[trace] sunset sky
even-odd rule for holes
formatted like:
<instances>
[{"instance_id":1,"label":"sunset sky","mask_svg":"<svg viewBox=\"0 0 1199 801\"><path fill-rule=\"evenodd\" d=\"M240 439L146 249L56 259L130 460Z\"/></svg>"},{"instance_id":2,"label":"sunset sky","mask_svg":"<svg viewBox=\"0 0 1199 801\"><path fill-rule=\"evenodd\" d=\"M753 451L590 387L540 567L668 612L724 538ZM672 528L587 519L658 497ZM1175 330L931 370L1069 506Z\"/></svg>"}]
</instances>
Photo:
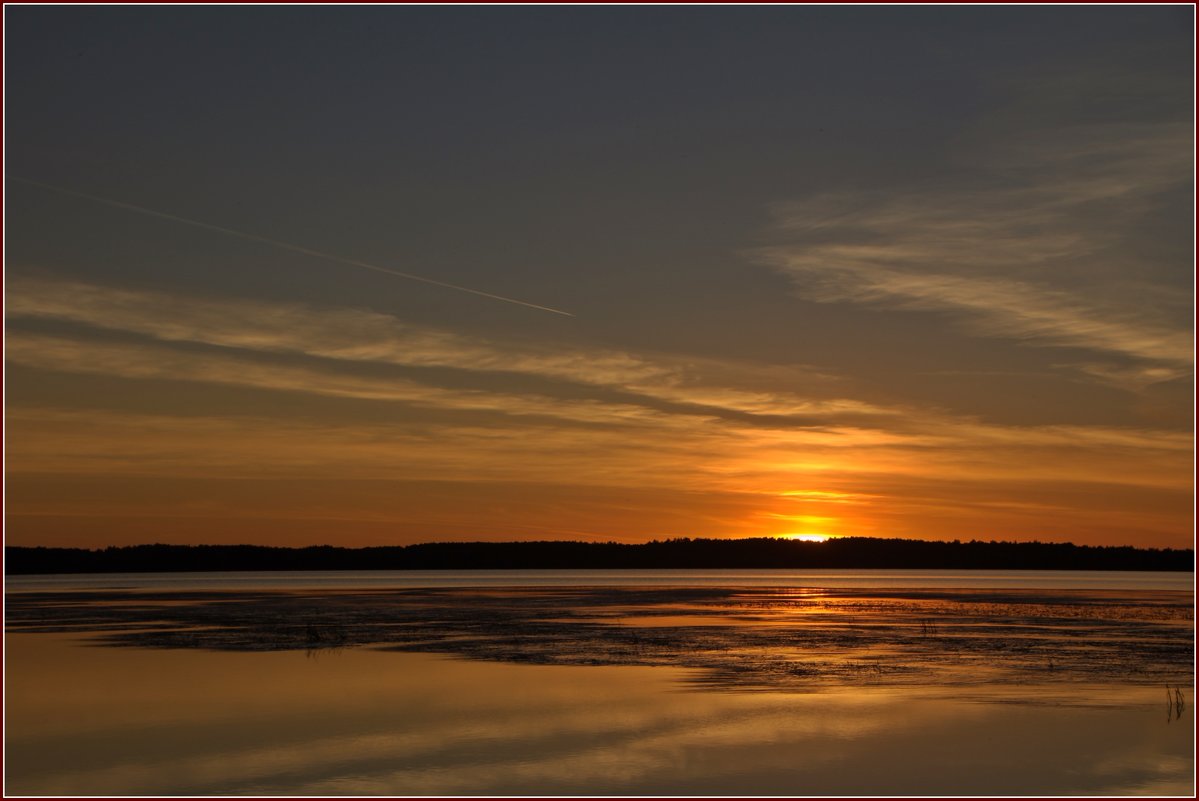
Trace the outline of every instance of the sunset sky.
<instances>
[{"instance_id":1,"label":"sunset sky","mask_svg":"<svg viewBox=\"0 0 1199 801\"><path fill-rule=\"evenodd\" d=\"M375 545L437 540L596 539L809 535L1032 540L1190 548L1193 534L1193 8L1189 6L771 7L5 7L6 153L6 537L9 544L100 546L145 542ZM405 272L569 315L373 270Z\"/></svg>"}]
</instances>

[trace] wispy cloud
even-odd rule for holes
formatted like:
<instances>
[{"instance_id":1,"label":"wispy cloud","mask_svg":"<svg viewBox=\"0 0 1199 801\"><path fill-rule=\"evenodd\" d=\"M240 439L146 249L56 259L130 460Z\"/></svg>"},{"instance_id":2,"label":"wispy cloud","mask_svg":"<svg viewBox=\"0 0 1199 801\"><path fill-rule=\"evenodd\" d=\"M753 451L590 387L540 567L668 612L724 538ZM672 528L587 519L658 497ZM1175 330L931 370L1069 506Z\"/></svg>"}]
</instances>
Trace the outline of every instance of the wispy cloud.
<instances>
[{"instance_id":1,"label":"wispy cloud","mask_svg":"<svg viewBox=\"0 0 1199 801\"><path fill-rule=\"evenodd\" d=\"M756 259L790 278L801 298L824 303L856 303L951 314L973 334L1009 338L1036 345L1073 347L1144 362L1173 375L1191 369L1193 337L1185 313L1191 299L1188 264L1172 264L1174 283L1163 283L1125 244L1123 237L1160 203L1162 193L1189 183L1192 134L1188 125L1165 124L1088 126L1045 132L1033 147L1025 140L993 145L984 155L991 166L977 170L973 181L935 188L818 197L780 207L777 231L788 242L758 251Z\"/></svg>"},{"instance_id":2,"label":"wispy cloud","mask_svg":"<svg viewBox=\"0 0 1199 801\"><path fill-rule=\"evenodd\" d=\"M1177 365L1190 362L1191 333L1138 319L1136 313L1086 303L1068 293L1022 282L993 278L965 277L897 268L893 263L929 263L933 258L878 245L869 247L825 246L803 252L776 250L767 255L771 264L799 279L804 297L823 302L878 302L913 310L941 310L963 314L972 331L1042 344L1087 348Z\"/></svg>"},{"instance_id":3,"label":"wispy cloud","mask_svg":"<svg viewBox=\"0 0 1199 801\"><path fill-rule=\"evenodd\" d=\"M7 360L14 367L131 381L130 395L152 390L147 381L169 381L344 399L348 405L315 416L253 404L225 413L176 398L159 412L93 408L84 395L56 405L9 404L7 457L10 476L178 477L190 481L249 479L391 482L441 481L494 486L507 482L578 489L565 509L531 493L519 499L520 518L593 531L601 518L630 530L685 534L704 526L722 533L780 533L779 522L805 516L843 519L838 533L918 534L931 512L968 526L970 505L947 512L977 484L1118 487L1132 500L1110 517L1128 522L1146 509L1135 489L1190 493L1190 433L1116 426L1009 426L935 409L864 402L845 392L845 383L818 371L772 368L573 347L494 342L417 326L373 312L233 300L191 298L40 278L15 280L9 296L9 321L41 321L8 327ZM998 515L1023 532L1038 524L1014 497L984 497L975 512ZM1062 523L1085 517L1086 503L1073 498L1045 512ZM49 506L16 506L13 513L41 515L73 508L56 500ZM1164 532L1188 522L1173 511L1155 524ZM438 384L429 366L457 371L454 382ZM395 405L384 413L361 414L361 401ZM317 520L345 514L331 508L302 507ZM436 512L444 526L467 519L460 513ZM797 383L814 388L812 397L778 387ZM657 506L641 496L656 492Z\"/></svg>"},{"instance_id":4,"label":"wispy cloud","mask_svg":"<svg viewBox=\"0 0 1199 801\"><path fill-rule=\"evenodd\" d=\"M781 416L880 415L888 412L879 406L835 396L836 379L826 373L801 367L787 367L787 379L818 391L809 396L775 389L746 389L727 381L763 382L755 367L711 360L652 357L596 348L588 349L486 340L425 326L411 325L392 316L366 310L327 308L236 299L183 297L169 293L113 288L77 281L15 276L10 280L7 311L10 318L35 318L63 321L141 335L166 343L195 343L259 353L297 354L348 363L374 363L406 367L441 367L478 373L506 373L574 383L722 412ZM778 381L781 368L761 368L766 376Z\"/></svg>"},{"instance_id":5,"label":"wispy cloud","mask_svg":"<svg viewBox=\"0 0 1199 801\"><path fill-rule=\"evenodd\" d=\"M656 426L669 425L675 417L642 406L582 398L566 403L548 396L531 393L518 394L464 388L449 389L393 376L384 378L358 375L333 369L272 363L247 357L236 351L221 353L197 352L138 342L86 341L62 337L21 332L9 336L6 355L10 364L65 372L94 374L124 378L188 381L374 401L386 401L426 408L465 411L483 411L523 417L543 416L561 421L614 424L651 423Z\"/></svg>"},{"instance_id":6,"label":"wispy cloud","mask_svg":"<svg viewBox=\"0 0 1199 801\"><path fill-rule=\"evenodd\" d=\"M1158 364L1121 365L1112 363L1087 362L1059 366L1075 369L1101 382L1115 387L1141 389L1156 384L1187 378L1192 372L1184 366L1173 366Z\"/></svg>"}]
</instances>

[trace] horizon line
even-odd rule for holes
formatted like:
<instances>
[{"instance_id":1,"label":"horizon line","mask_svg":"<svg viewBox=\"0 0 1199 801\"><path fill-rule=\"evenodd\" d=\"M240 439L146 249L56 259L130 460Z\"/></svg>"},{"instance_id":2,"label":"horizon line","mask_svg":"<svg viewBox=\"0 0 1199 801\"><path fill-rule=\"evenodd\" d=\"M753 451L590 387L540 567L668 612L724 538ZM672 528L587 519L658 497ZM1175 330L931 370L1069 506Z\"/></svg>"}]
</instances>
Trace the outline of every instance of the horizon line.
<instances>
[{"instance_id":1,"label":"horizon line","mask_svg":"<svg viewBox=\"0 0 1199 801\"><path fill-rule=\"evenodd\" d=\"M213 548L259 548L289 550L325 548L344 550L362 550L378 548L404 548L426 546L452 546L483 545L487 546L557 544L636 547L677 543L733 543L775 541L811 546L825 545L829 542L855 540L915 543L941 545L1020 545L1065 546L1080 548L1129 548L1137 550L1195 551L1194 544L1188 547L1123 544L1089 544L1070 541L954 539L929 539L856 535L829 535L825 540L807 540L787 535L766 535L741 537L693 537L683 536L632 542L613 540L541 539L529 540L431 540L404 544L356 545L338 545L327 543L300 545L273 545L249 542L227 543L196 542L192 543L147 542L119 545L113 544L93 546L5 544L5 548L80 550L90 551L146 547Z\"/></svg>"}]
</instances>

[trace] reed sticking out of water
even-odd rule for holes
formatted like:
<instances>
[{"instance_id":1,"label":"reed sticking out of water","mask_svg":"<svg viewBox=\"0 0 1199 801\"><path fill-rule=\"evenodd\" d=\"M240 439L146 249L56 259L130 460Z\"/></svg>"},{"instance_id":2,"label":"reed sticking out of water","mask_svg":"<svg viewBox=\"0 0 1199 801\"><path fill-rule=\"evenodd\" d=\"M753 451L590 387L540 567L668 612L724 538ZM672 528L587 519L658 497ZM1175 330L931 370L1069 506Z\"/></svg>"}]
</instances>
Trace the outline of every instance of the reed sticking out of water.
<instances>
[{"instance_id":1,"label":"reed sticking out of water","mask_svg":"<svg viewBox=\"0 0 1199 801\"><path fill-rule=\"evenodd\" d=\"M335 626L319 626L310 622L306 626L305 639L306 643L310 648L316 646L340 646L346 642L346 633L342 628Z\"/></svg>"},{"instance_id":2,"label":"reed sticking out of water","mask_svg":"<svg viewBox=\"0 0 1199 801\"><path fill-rule=\"evenodd\" d=\"M1168 722L1181 718L1181 715L1185 705L1183 696L1180 686L1175 686L1172 691L1170 687L1167 683L1166 688Z\"/></svg>"}]
</instances>

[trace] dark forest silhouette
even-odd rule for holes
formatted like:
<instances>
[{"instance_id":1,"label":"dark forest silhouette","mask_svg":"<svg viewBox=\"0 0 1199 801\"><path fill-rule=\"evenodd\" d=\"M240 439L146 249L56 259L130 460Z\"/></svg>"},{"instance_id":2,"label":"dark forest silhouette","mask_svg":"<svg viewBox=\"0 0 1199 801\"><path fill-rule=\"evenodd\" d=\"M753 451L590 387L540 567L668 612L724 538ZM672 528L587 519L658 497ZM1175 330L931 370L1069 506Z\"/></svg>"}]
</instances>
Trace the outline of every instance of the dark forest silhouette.
<instances>
[{"instance_id":1,"label":"dark forest silhouette","mask_svg":"<svg viewBox=\"0 0 1199 801\"><path fill-rule=\"evenodd\" d=\"M321 546L294 548L247 545L142 545L89 549L9 546L5 548L5 574L125 572L319 570L538 569L668 569L675 568L810 569L828 568L1117 570L1190 571L1194 569L1194 550L1077 545L1066 543L974 541L952 542L852 537L813 542L768 538L730 540L681 538L637 544L560 541L499 542L448 542L360 548Z\"/></svg>"}]
</instances>

